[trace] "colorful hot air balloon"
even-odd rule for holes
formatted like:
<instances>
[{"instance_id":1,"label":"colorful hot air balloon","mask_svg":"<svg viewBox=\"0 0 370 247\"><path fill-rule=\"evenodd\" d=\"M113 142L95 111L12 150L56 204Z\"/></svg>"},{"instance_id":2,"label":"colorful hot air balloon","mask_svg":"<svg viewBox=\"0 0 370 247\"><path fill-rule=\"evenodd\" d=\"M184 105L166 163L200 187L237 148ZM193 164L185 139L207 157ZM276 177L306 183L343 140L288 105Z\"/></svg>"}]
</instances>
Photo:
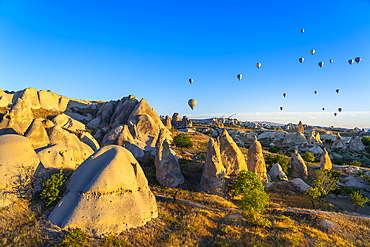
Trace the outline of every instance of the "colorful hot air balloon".
<instances>
[{"instance_id":1,"label":"colorful hot air balloon","mask_svg":"<svg viewBox=\"0 0 370 247\"><path fill-rule=\"evenodd\" d=\"M317 94L318 92L319 91L314 91L314 94Z\"/></svg>"},{"instance_id":2,"label":"colorful hot air balloon","mask_svg":"<svg viewBox=\"0 0 370 247\"><path fill-rule=\"evenodd\" d=\"M288 95L285 93L283 93L283 96L286 97Z\"/></svg>"},{"instance_id":3,"label":"colorful hot air balloon","mask_svg":"<svg viewBox=\"0 0 370 247\"><path fill-rule=\"evenodd\" d=\"M301 29L301 33L304 33L304 29Z\"/></svg>"},{"instance_id":4,"label":"colorful hot air balloon","mask_svg":"<svg viewBox=\"0 0 370 247\"><path fill-rule=\"evenodd\" d=\"M348 60L348 63L351 65L354 61L355 60L352 59Z\"/></svg>"},{"instance_id":5,"label":"colorful hot air balloon","mask_svg":"<svg viewBox=\"0 0 370 247\"><path fill-rule=\"evenodd\" d=\"M242 77L242 75L240 74L238 74L237 77L239 80L240 81Z\"/></svg>"},{"instance_id":6,"label":"colorful hot air balloon","mask_svg":"<svg viewBox=\"0 0 370 247\"><path fill-rule=\"evenodd\" d=\"M329 62L332 63L333 61L333 59L330 59Z\"/></svg>"},{"instance_id":7,"label":"colorful hot air balloon","mask_svg":"<svg viewBox=\"0 0 370 247\"><path fill-rule=\"evenodd\" d=\"M315 50L313 49L309 52L313 55L315 52Z\"/></svg>"},{"instance_id":8,"label":"colorful hot air balloon","mask_svg":"<svg viewBox=\"0 0 370 247\"><path fill-rule=\"evenodd\" d=\"M190 99L188 102L188 105L191 107L192 111L197 104L197 101L194 99Z\"/></svg>"},{"instance_id":9,"label":"colorful hot air balloon","mask_svg":"<svg viewBox=\"0 0 370 247\"><path fill-rule=\"evenodd\" d=\"M334 113L334 116L337 116L337 113Z\"/></svg>"},{"instance_id":10,"label":"colorful hot air balloon","mask_svg":"<svg viewBox=\"0 0 370 247\"><path fill-rule=\"evenodd\" d=\"M304 59L305 58L299 58L299 62L302 63L303 63Z\"/></svg>"},{"instance_id":11,"label":"colorful hot air balloon","mask_svg":"<svg viewBox=\"0 0 370 247\"><path fill-rule=\"evenodd\" d=\"M318 64L321 68L324 64L323 62L319 62Z\"/></svg>"},{"instance_id":12,"label":"colorful hot air balloon","mask_svg":"<svg viewBox=\"0 0 370 247\"><path fill-rule=\"evenodd\" d=\"M357 64L361 61L361 57L356 57L355 60Z\"/></svg>"},{"instance_id":13,"label":"colorful hot air balloon","mask_svg":"<svg viewBox=\"0 0 370 247\"><path fill-rule=\"evenodd\" d=\"M338 111L341 112L342 110L342 108L338 108Z\"/></svg>"},{"instance_id":14,"label":"colorful hot air balloon","mask_svg":"<svg viewBox=\"0 0 370 247\"><path fill-rule=\"evenodd\" d=\"M323 111L325 111L325 108L322 108Z\"/></svg>"},{"instance_id":15,"label":"colorful hot air balloon","mask_svg":"<svg viewBox=\"0 0 370 247\"><path fill-rule=\"evenodd\" d=\"M281 112L283 109L283 107L280 107Z\"/></svg>"},{"instance_id":16,"label":"colorful hot air balloon","mask_svg":"<svg viewBox=\"0 0 370 247\"><path fill-rule=\"evenodd\" d=\"M193 82L193 79L191 77L189 80L190 84L194 83Z\"/></svg>"},{"instance_id":17,"label":"colorful hot air balloon","mask_svg":"<svg viewBox=\"0 0 370 247\"><path fill-rule=\"evenodd\" d=\"M262 63L258 63L256 64L257 68L260 68L261 64Z\"/></svg>"},{"instance_id":18,"label":"colorful hot air balloon","mask_svg":"<svg viewBox=\"0 0 370 247\"><path fill-rule=\"evenodd\" d=\"M336 89L336 93L339 93L341 91L338 89Z\"/></svg>"}]
</instances>

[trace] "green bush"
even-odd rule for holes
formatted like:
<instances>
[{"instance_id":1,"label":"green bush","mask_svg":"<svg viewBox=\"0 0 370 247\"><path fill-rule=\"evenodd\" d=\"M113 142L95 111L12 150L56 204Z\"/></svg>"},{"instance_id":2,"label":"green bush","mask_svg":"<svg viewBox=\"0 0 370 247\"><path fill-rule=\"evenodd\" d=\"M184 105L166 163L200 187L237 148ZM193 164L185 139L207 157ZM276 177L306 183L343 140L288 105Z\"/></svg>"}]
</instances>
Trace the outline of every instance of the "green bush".
<instances>
[{"instance_id":1,"label":"green bush","mask_svg":"<svg viewBox=\"0 0 370 247\"><path fill-rule=\"evenodd\" d=\"M270 147L268 150L269 152L274 153L278 153L280 151L280 147L276 146L272 146L274 147Z\"/></svg>"},{"instance_id":2,"label":"green bush","mask_svg":"<svg viewBox=\"0 0 370 247\"><path fill-rule=\"evenodd\" d=\"M127 246L128 247L132 245L125 240L120 239L116 234L109 233L107 237L101 242L100 246L103 247L110 247L114 246L121 247Z\"/></svg>"},{"instance_id":3,"label":"green bush","mask_svg":"<svg viewBox=\"0 0 370 247\"><path fill-rule=\"evenodd\" d=\"M363 207L365 203L366 203L370 200L364 196L358 191L355 191L351 193L350 197L353 205L355 205L355 211L356 213L357 209L358 206Z\"/></svg>"},{"instance_id":4,"label":"green bush","mask_svg":"<svg viewBox=\"0 0 370 247\"><path fill-rule=\"evenodd\" d=\"M361 162L357 161L358 160L354 160L350 162L349 165L354 166L360 167L362 165Z\"/></svg>"},{"instance_id":5,"label":"green bush","mask_svg":"<svg viewBox=\"0 0 370 247\"><path fill-rule=\"evenodd\" d=\"M362 139L362 143L366 146L370 146L370 137L366 136L363 136Z\"/></svg>"},{"instance_id":6,"label":"green bush","mask_svg":"<svg viewBox=\"0 0 370 247\"><path fill-rule=\"evenodd\" d=\"M265 163L271 166L272 164L277 163L281 166L283 171L287 174L288 174L288 169L292 167L290 166L289 162L289 159L284 156L280 155L273 156L273 155L268 154L265 159Z\"/></svg>"},{"instance_id":7,"label":"green bush","mask_svg":"<svg viewBox=\"0 0 370 247\"><path fill-rule=\"evenodd\" d=\"M88 239L88 235L80 229L79 228L75 228L65 233L65 234L61 243L54 246L61 247L72 247L70 246L77 247L82 247L87 245Z\"/></svg>"},{"instance_id":8,"label":"green bush","mask_svg":"<svg viewBox=\"0 0 370 247\"><path fill-rule=\"evenodd\" d=\"M228 243L224 242L214 242L212 246L215 247L230 247L230 245Z\"/></svg>"},{"instance_id":9,"label":"green bush","mask_svg":"<svg viewBox=\"0 0 370 247\"><path fill-rule=\"evenodd\" d=\"M54 174L52 174L50 179L43 183L43 188L40 194L41 199L46 203L46 206L50 206L49 205L53 206L57 204L61 198L62 195L65 190L65 183L68 179L70 177L71 173L67 175L64 175L62 169L60 169L60 173Z\"/></svg>"},{"instance_id":10,"label":"green bush","mask_svg":"<svg viewBox=\"0 0 370 247\"><path fill-rule=\"evenodd\" d=\"M329 139L325 139L325 143L333 143L334 141L332 139L328 138Z\"/></svg>"},{"instance_id":11,"label":"green bush","mask_svg":"<svg viewBox=\"0 0 370 247\"><path fill-rule=\"evenodd\" d=\"M315 157L313 153L309 152L306 152L302 157L303 160L307 162L313 162L315 161Z\"/></svg>"},{"instance_id":12,"label":"green bush","mask_svg":"<svg viewBox=\"0 0 370 247\"><path fill-rule=\"evenodd\" d=\"M181 133L177 135L173 138L173 143L176 147L187 148L191 148L193 146L193 142L191 141L190 137L183 133Z\"/></svg>"}]
</instances>

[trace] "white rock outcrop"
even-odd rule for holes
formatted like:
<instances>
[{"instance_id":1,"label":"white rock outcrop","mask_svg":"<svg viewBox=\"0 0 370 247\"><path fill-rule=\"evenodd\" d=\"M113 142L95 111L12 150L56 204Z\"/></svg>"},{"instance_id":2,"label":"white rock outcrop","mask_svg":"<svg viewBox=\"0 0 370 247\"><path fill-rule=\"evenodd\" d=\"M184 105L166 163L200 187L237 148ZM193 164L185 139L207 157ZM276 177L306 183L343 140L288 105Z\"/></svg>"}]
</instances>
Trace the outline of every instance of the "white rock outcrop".
<instances>
[{"instance_id":1,"label":"white rock outcrop","mask_svg":"<svg viewBox=\"0 0 370 247\"><path fill-rule=\"evenodd\" d=\"M291 176L297 178L307 178L308 176L307 166L306 165L304 161L296 149L292 154L291 157Z\"/></svg>"},{"instance_id":2,"label":"white rock outcrop","mask_svg":"<svg viewBox=\"0 0 370 247\"><path fill-rule=\"evenodd\" d=\"M321 155L320 160L320 168L323 169L331 170L332 168L332 163L327 151L325 147Z\"/></svg>"},{"instance_id":3,"label":"white rock outcrop","mask_svg":"<svg viewBox=\"0 0 370 247\"><path fill-rule=\"evenodd\" d=\"M270 171L269 172L270 176L273 178L278 178L278 179L283 181L287 181L288 179L286 175L279 164L278 163L274 163L276 164L273 164Z\"/></svg>"},{"instance_id":4,"label":"white rock outcrop","mask_svg":"<svg viewBox=\"0 0 370 247\"><path fill-rule=\"evenodd\" d=\"M269 181L268 180L265 162L263 156L261 143L258 141L256 136L254 136L254 140L248 151L247 159L247 163L248 171L250 171L256 174L261 180L264 185L267 185Z\"/></svg>"},{"instance_id":5,"label":"white rock outcrop","mask_svg":"<svg viewBox=\"0 0 370 247\"><path fill-rule=\"evenodd\" d=\"M28 138L32 144L33 148L36 149L43 147L46 147L49 143L49 138L45 129L43 126L42 121L38 119L34 119L24 135L24 136Z\"/></svg>"}]
</instances>

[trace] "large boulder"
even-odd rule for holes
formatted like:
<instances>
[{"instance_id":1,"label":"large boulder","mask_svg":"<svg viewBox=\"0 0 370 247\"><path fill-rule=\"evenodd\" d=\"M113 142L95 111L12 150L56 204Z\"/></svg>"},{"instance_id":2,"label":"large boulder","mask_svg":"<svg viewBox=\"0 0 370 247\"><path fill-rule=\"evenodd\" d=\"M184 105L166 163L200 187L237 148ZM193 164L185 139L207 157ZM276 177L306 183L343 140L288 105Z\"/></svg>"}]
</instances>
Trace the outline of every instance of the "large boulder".
<instances>
[{"instance_id":1,"label":"large boulder","mask_svg":"<svg viewBox=\"0 0 370 247\"><path fill-rule=\"evenodd\" d=\"M28 138L32 144L33 148L36 149L47 146L49 143L49 138L45 129L43 126L42 121L38 119L34 119L32 123L29 127L24 135L24 136Z\"/></svg>"},{"instance_id":2,"label":"large boulder","mask_svg":"<svg viewBox=\"0 0 370 247\"><path fill-rule=\"evenodd\" d=\"M332 163L327 151L325 147L321 155L320 160L320 168L323 169L331 170L332 168Z\"/></svg>"},{"instance_id":3,"label":"large boulder","mask_svg":"<svg viewBox=\"0 0 370 247\"><path fill-rule=\"evenodd\" d=\"M116 145L122 146L129 150L133 154L135 158L142 157L145 155L144 151L150 151L145 143L138 140L135 140L132 136L129 130L127 125L122 126L121 124L119 127L117 127L120 131L119 130L118 134L113 143Z\"/></svg>"},{"instance_id":4,"label":"large boulder","mask_svg":"<svg viewBox=\"0 0 370 247\"><path fill-rule=\"evenodd\" d=\"M170 149L169 144L165 136L165 130L161 129L159 137L156 144L155 164L156 170L156 178L160 184L169 187L176 187L184 182L184 178L181 171L176 154L173 150Z\"/></svg>"},{"instance_id":5,"label":"large boulder","mask_svg":"<svg viewBox=\"0 0 370 247\"><path fill-rule=\"evenodd\" d=\"M62 129L59 125L57 125L48 130L48 134L50 142L50 145L59 144L65 144L71 146L73 150L74 155L74 159L77 164L80 164L85 160L92 154L95 152L86 144L80 141L76 135L72 133L70 133L66 130Z\"/></svg>"},{"instance_id":6,"label":"large boulder","mask_svg":"<svg viewBox=\"0 0 370 247\"><path fill-rule=\"evenodd\" d=\"M269 173L272 179L273 178L278 178L278 179L283 181L287 181L288 179L285 173L282 169L280 165L278 163L274 163L276 164L273 164L270 171L269 172Z\"/></svg>"},{"instance_id":7,"label":"large boulder","mask_svg":"<svg viewBox=\"0 0 370 247\"><path fill-rule=\"evenodd\" d=\"M348 149L356 151L363 151L365 149L365 145L362 142L360 137L358 136L356 136L351 138L349 144Z\"/></svg>"},{"instance_id":8,"label":"large boulder","mask_svg":"<svg viewBox=\"0 0 370 247\"><path fill-rule=\"evenodd\" d=\"M96 140L89 132L83 132L78 135L78 136L81 142L82 142L88 145L92 150L97 151L100 147L99 143Z\"/></svg>"},{"instance_id":9,"label":"large boulder","mask_svg":"<svg viewBox=\"0 0 370 247\"><path fill-rule=\"evenodd\" d=\"M0 208L7 206L15 201L22 196L21 190L27 186L33 177L34 173L40 162L39 158L34 150L30 141L24 136L13 134L0 135L0 200Z\"/></svg>"},{"instance_id":10,"label":"large boulder","mask_svg":"<svg viewBox=\"0 0 370 247\"><path fill-rule=\"evenodd\" d=\"M171 123L173 127L177 127L180 121L179 116L179 114L178 113L174 113L172 117Z\"/></svg>"},{"instance_id":11,"label":"large boulder","mask_svg":"<svg viewBox=\"0 0 370 247\"><path fill-rule=\"evenodd\" d=\"M225 175L230 177L232 178L236 177L241 170L248 170L244 155L240 150L239 148L232 138L231 138L226 129L224 129L220 139L220 152L222 163L224 166L226 170L226 174Z\"/></svg>"},{"instance_id":12,"label":"large boulder","mask_svg":"<svg viewBox=\"0 0 370 247\"><path fill-rule=\"evenodd\" d=\"M139 102L137 98L133 95L129 95L129 96L122 98L115 109L113 114L111 117L110 121L110 125L114 128L118 126L118 125L127 124L127 121L132 112L135 107Z\"/></svg>"},{"instance_id":13,"label":"large boulder","mask_svg":"<svg viewBox=\"0 0 370 247\"><path fill-rule=\"evenodd\" d=\"M224 195L225 191L225 176L226 170L223 165L221 159L219 143L212 138L210 138L208 143L206 159L202 174L201 180L200 184L203 189L209 193L220 195Z\"/></svg>"},{"instance_id":14,"label":"large boulder","mask_svg":"<svg viewBox=\"0 0 370 247\"><path fill-rule=\"evenodd\" d=\"M78 167L67 183L66 193L59 203L49 215L48 220L64 229L79 228L91 235L100 236L105 233L119 233L129 228L142 226L152 219L158 216L158 212L155 198L148 186L148 183L140 165L128 150L122 147L114 145L110 145L101 148Z\"/></svg>"},{"instance_id":15,"label":"large boulder","mask_svg":"<svg viewBox=\"0 0 370 247\"><path fill-rule=\"evenodd\" d=\"M70 99L66 97L62 96L59 95L50 91L48 91L42 90L38 92L38 96L40 105L40 107L45 109L61 111L65 111L69 102Z\"/></svg>"},{"instance_id":16,"label":"large boulder","mask_svg":"<svg viewBox=\"0 0 370 247\"><path fill-rule=\"evenodd\" d=\"M133 137L138 140L145 143L149 146L154 147L157 141L158 136L159 134L160 128L149 115L145 114L138 116L136 120L130 120L128 125ZM165 128L165 126L162 127Z\"/></svg>"},{"instance_id":17,"label":"large boulder","mask_svg":"<svg viewBox=\"0 0 370 247\"><path fill-rule=\"evenodd\" d=\"M62 128L67 130L71 132L78 133L83 132L81 131L86 131L86 128L84 124L76 120L75 120L69 116L64 114L57 115L59 116L54 117L52 121L53 121L54 125L60 125Z\"/></svg>"},{"instance_id":18,"label":"large boulder","mask_svg":"<svg viewBox=\"0 0 370 247\"><path fill-rule=\"evenodd\" d=\"M0 123L0 130L1 128L0 134L15 133L17 133L23 135L26 131L32 122L33 120L33 115L32 111L30 107L26 102L21 99L18 99L15 104L11 109L11 110L5 113L1 122Z\"/></svg>"},{"instance_id":19,"label":"large boulder","mask_svg":"<svg viewBox=\"0 0 370 247\"><path fill-rule=\"evenodd\" d=\"M296 150L292 153L291 158L291 176L297 178L307 178L308 176L307 166L306 165L300 154L299 154L297 150Z\"/></svg>"},{"instance_id":20,"label":"large boulder","mask_svg":"<svg viewBox=\"0 0 370 247\"><path fill-rule=\"evenodd\" d=\"M31 87L32 88L27 88L21 91L20 98L30 106L30 108L35 109L39 109L40 107L39 99L37 90L35 88Z\"/></svg>"},{"instance_id":21,"label":"large boulder","mask_svg":"<svg viewBox=\"0 0 370 247\"><path fill-rule=\"evenodd\" d=\"M312 144L322 144L322 141L321 141L319 132L317 132L313 130L311 132L310 130L308 137L307 136L307 141Z\"/></svg>"},{"instance_id":22,"label":"large boulder","mask_svg":"<svg viewBox=\"0 0 370 247\"><path fill-rule=\"evenodd\" d=\"M77 168L76 163L74 157L74 151L72 147L72 146L65 144L55 144L55 145L45 148L38 150L37 154L44 168L49 169L58 169L62 168L63 169L74 170Z\"/></svg>"},{"instance_id":23,"label":"large boulder","mask_svg":"<svg viewBox=\"0 0 370 247\"><path fill-rule=\"evenodd\" d=\"M247 164L248 170L255 173L261 180L264 185L268 184L268 180L265 162L263 156L261 143L258 141L256 136L254 136L254 140L248 151L247 158Z\"/></svg>"},{"instance_id":24,"label":"large boulder","mask_svg":"<svg viewBox=\"0 0 370 247\"><path fill-rule=\"evenodd\" d=\"M336 149L334 148L342 149L346 148L345 142L339 133L338 132L334 142L333 143L331 147L331 149Z\"/></svg>"},{"instance_id":25,"label":"large boulder","mask_svg":"<svg viewBox=\"0 0 370 247\"><path fill-rule=\"evenodd\" d=\"M285 136L284 141L283 139L283 144L288 144L295 145L306 144L307 142L306 138L302 132L298 132L294 133L287 133Z\"/></svg>"}]
</instances>

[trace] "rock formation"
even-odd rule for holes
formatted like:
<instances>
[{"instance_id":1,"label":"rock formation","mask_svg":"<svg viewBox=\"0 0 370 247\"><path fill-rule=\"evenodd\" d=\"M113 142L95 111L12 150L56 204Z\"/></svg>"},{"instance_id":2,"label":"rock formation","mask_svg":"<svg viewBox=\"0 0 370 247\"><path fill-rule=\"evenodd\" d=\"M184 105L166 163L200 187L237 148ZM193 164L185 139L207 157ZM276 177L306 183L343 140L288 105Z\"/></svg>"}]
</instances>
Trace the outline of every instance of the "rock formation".
<instances>
[{"instance_id":1,"label":"rock formation","mask_svg":"<svg viewBox=\"0 0 370 247\"><path fill-rule=\"evenodd\" d=\"M53 118L52 122L53 120L54 125L60 125L62 128L67 130L71 132L78 133L85 131L86 131L86 128L84 124L76 120L75 120L69 116L64 114L62 114Z\"/></svg>"},{"instance_id":2,"label":"rock formation","mask_svg":"<svg viewBox=\"0 0 370 247\"><path fill-rule=\"evenodd\" d=\"M173 150L170 149L169 144L165 136L165 130L161 129L159 137L156 144L155 164L156 170L156 178L160 184L169 187L175 187L184 182L184 178L181 171L176 154Z\"/></svg>"},{"instance_id":3,"label":"rock formation","mask_svg":"<svg viewBox=\"0 0 370 247\"><path fill-rule=\"evenodd\" d=\"M332 163L327 151L325 147L321 155L320 160L320 168L323 169L331 170L332 168Z\"/></svg>"},{"instance_id":4,"label":"rock formation","mask_svg":"<svg viewBox=\"0 0 370 247\"><path fill-rule=\"evenodd\" d=\"M225 128L220 139L220 152L222 163L226 169L226 176L228 176L232 178L236 177L240 170L244 170L242 169L248 170L244 155L243 154L228 133L226 129Z\"/></svg>"},{"instance_id":5,"label":"rock formation","mask_svg":"<svg viewBox=\"0 0 370 247\"><path fill-rule=\"evenodd\" d=\"M34 174L34 173L40 162L40 161L29 140L24 136L13 134L0 135L0 204L0 208L7 206L23 196L25 188L29 183Z\"/></svg>"},{"instance_id":6,"label":"rock formation","mask_svg":"<svg viewBox=\"0 0 370 247\"><path fill-rule=\"evenodd\" d=\"M97 151L100 147L99 143L96 140L89 132L83 132L77 135L79 136L80 141L88 145L92 150Z\"/></svg>"},{"instance_id":7,"label":"rock formation","mask_svg":"<svg viewBox=\"0 0 370 247\"><path fill-rule=\"evenodd\" d=\"M72 147L66 144L58 144L39 150L37 154L44 168L49 169L59 169L61 168L65 170L67 169L70 170L75 170L77 167L74 157L74 151Z\"/></svg>"},{"instance_id":8,"label":"rock formation","mask_svg":"<svg viewBox=\"0 0 370 247\"><path fill-rule=\"evenodd\" d=\"M177 129L178 128L191 128L192 126L192 121L188 118L186 117L188 116L184 116L182 119L182 121L178 123Z\"/></svg>"},{"instance_id":9,"label":"rock formation","mask_svg":"<svg viewBox=\"0 0 370 247\"><path fill-rule=\"evenodd\" d=\"M303 144L307 143L307 142L306 138L302 132L297 132L295 133L288 133L286 134L284 139L282 143L285 144L291 144L296 145Z\"/></svg>"},{"instance_id":10,"label":"rock formation","mask_svg":"<svg viewBox=\"0 0 370 247\"><path fill-rule=\"evenodd\" d=\"M205 165L204 165L200 184L203 189L209 193L219 195L223 195L225 190L225 180L224 176L226 171L223 165L221 160L219 143L210 138L208 144Z\"/></svg>"},{"instance_id":11,"label":"rock formation","mask_svg":"<svg viewBox=\"0 0 370 247\"><path fill-rule=\"evenodd\" d=\"M300 120L297 126L297 131L303 133L304 132L304 128L302 123Z\"/></svg>"},{"instance_id":12,"label":"rock formation","mask_svg":"<svg viewBox=\"0 0 370 247\"><path fill-rule=\"evenodd\" d=\"M308 173L306 165L304 161L296 149L293 154L292 152L291 159L291 176L297 178L306 178L308 177Z\"/></svg>"},{"instance_id":13,"label":"rock formation","mask_svg":"<svg viewBox=\"0 0 370 247\"><path fill-rule=\"evenodd\" d=\"M248 170L255 173L261 180L264 185L268 184L268 180L266 172L266 167L264 159L262 152L262 147L260 142L258 141L256 136L254 136L254 140L248 151L247 160L247 164Z\"/></svg>"},{"instance_id":14,"label":"rock formation","mask_svg":"<svg viewBox=\"0 0 370 247\"><path fill-rule=\"evenodd\" d=\"M288 181L288 179L286 175L279 164L278 163L274 163L276 164L273 164L270 171L269 172L269 173L272 179L273 178L278 178L280 180L284 181Z\"/></svg>"},{"instance_id":15,"label":"rock formation","mask_svg":"<svg viewBox=\"0 0 370 247\"><path fill-rule=\"evenodd\" d=\"M24 135L24 136L28 138L32 144L33 148L36 149L47 146L49 143L49 138L45 129L43 126L42 121L37 119L34 119Z\"/></svg>"},{"instance_id":16,"label":"rock formation","mask_svg":"<svg viewBox=\"0 0 370 247\"><path fill-rule=\"evenodd\" d=\"M307 139L308 143L315 144L322 144L322 142L320 138L319 132L317 132L313 130L311 131L310 131L308 136Z\"/></svg>"},{"instance_id":17,"label":"rock formation","mask_svg":"<svg viewBox=\"0 0 370 247\"><path fill-rule=\"evenodd\" d=\"M210 127L213 128L224 128L224 124L223 123L220 119L216 118L213 118L211 122L210 123Z\"/></svg>"},{"instance_id":18,"label":"rock formation","mask_svg":"<svg viewBox=\"0 0 370 247\"><path fill-rule=\"evenodd\" d=\"M362 142L360 137L358 136L354 136L356 137L352 137L350 140L348 148L350 150L359 151L363 151L365 149L365 145Z\"/></svg>"},{"instance_id":19,"label":"rock formation","mask_svg":"<svg viewBox=\"0 0 370 247\"><path fill-rule=\"evenodd\" d=\"M136 105L140 102L138 100L134 95L130 95L127 97L122 98L115 109L113 114L111 117L110 121L110 125L114 128L122 124L127 124L128 119Z\"/></svg>"},{"instance_id":20,"label":"rock formation","mask_svg":"<svg viewBox=\"0 0 370 247\"><path fill-rule=\"evenodd\" d=\"M179 114L178 113L174 113L172 117L172 118L171 122L172 126L176 128L178 125L180 121L179 116Z\"/></svg>"},{"instance_id":21,"label":"rock formation","mask_svg":"<svg viewBox=\"0 0 370 247\"><path fill-rule=\"evenodd\" d=\"M140 165L128 150L122 147L113 145L103 147L79 166L70 178L67 184L66 193L48 217L49 221L59 226L63 229L76 228L80 228L89 234L96 236L100 236L104 233L110 232L115 233L119 233L129 228L142 226L158 215L155 197L150 190L145 176Z\"/></svg>"},{"instance_id":22,"label":"rock formation","mask_svg":"<svg viewBox=\"0 0 370 247\"><path fill-rule=\"evenodd\" d=\"M341 149L346 148L345 143L345 142L339 133L338 133L335 140L332 145L331 148L332 149L338 148Z\"/></svg>"},{"instance_id":23,"label":"rock formation","mask_svg":"<svg viewBox=\"0 0 370 247\"><path fill-rule=\"evenodd\" d=\"M26 131L32 122L33 120L33 114L29 105L21 99L19 98L11 109L11 110L5 113L1 122L0 123L0 134L19 134L23 135Z\"/></svg>"},{"instance_id":24,"label":"rock formation","mask_svg":"<svg viewBox=\"0 0 370 247\"><path fill-rule=\"evenodd\" d=\"M164 125L169 129L171 129L172 128L171 119L167 114L164 120Z\"/></svg>"}]
</instances>

